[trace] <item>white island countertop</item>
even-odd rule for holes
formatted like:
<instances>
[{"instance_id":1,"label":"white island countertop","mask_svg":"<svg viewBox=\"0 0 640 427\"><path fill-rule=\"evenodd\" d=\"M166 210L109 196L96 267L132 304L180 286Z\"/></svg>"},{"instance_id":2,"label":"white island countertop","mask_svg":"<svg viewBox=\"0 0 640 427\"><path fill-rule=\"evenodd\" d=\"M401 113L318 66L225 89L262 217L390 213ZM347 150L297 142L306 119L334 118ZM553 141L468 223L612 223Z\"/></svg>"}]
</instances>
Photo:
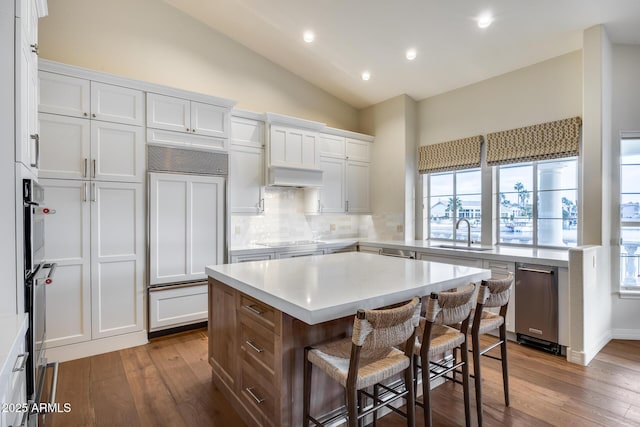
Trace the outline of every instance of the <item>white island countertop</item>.
<instances>
[{"instance_id":1,"label":"white island countertop","mask_svg":"<svg viewBox=\"0 0 640 427\"><path fill-rule=\"evenodd\" d=\"M479 281L491 277L490 270L432 262L382 256L357 252L324 255L207 266L206 273L213 278L308 324L316 324L355 314L358 309L374 309L409 300L414 296L422 296Z\"/></svg>"}]
</instances>

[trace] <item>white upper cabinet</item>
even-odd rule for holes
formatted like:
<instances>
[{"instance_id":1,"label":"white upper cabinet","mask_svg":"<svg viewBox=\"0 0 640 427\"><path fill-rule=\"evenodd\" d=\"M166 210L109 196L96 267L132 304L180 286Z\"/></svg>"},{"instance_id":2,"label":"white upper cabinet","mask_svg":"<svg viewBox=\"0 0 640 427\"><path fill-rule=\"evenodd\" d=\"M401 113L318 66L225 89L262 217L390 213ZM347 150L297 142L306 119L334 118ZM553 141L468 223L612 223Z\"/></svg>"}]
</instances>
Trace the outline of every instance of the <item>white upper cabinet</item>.
<instances>
[{"instance_id":1,"label":"white upper cabinet","mask_svg":"<svg viewBox=\"0 0 640 427\"><path fill-rule=\"evenodd\" d=\"M350 136L345 137L344 134L355 135L354 133L333 129L337 134L320 133L319 138L320 152L320 164L323 172L321 188L315 189L305 189L305 212L309 214L322 213L370 213L370 145L373 138L358 134L356 135L366 139L357 139Z\"/></svg>"},{"instance_id":2,"label":"white upper cabinet","mask_svg":"<svg viewBox=\"0 0 640 427\"><path fill-rule=\"evenodd\" d=\"M113 122L140 126L144 125L144 99L143 92L138 90L107 84L96 82L91 82L91 118L97 120Z\"/></svg>"},{"instance_id":3,"label":"white upper cabinet","mask_svg":"<svg viewBox=\"0 0 640 427\"><path fill-rule=\"evenodd\" d=\"M40 113L40 132L41 134L40 143L42 154L40 176L46 178L71 179L91 179L107 181L136 182L143 182L145 169L144 136L144 129L136 126L90 120L52 114Z\"/></svg>"},{"instance_id":4,"label":"white upper cabinet","mask_svg":"<svg viewBox=\"0 0 640 427\"><path fill-rule=\"evenodd\" d=\"M229 154L229 204L231 213L241 213L258 214L264 212L264 200L263 196L264 184L264 122L240 117L231 117L231 140Z\"/></svg>"},{"instance_id":5,"label":"white upper cabinet","mask_svg":"<svg viewBox=\"0 0 640 427\"><path fill-rule=\"evenodd\" d=\"M144 97L142 91L128 88L45 71L40 71L40 103L39 108L40 112L64 115L140 126L144 125Z\"/></svg>"},{"instance_id":6,"label":"white upper cabinet","mask_svg":"<svg viewBox=\"0 0 640 427\"><path fill-rule=\"evenodd\" d=\"M87 80L49 72L39 71L40 85L40 96L39 111L45 113L50 113L76 117L83 117L88 118L90 113L90 82Z\"/></svg>"},{"instance_id":7,"label":"white upper cabinet","mask_svg":"<svg viewBox=\"0 0 640 427\"><path fill-rule=\"evenodd\" d=\"M151 93L147 93L147 126L153 128L222 138L226 138L228 133L228 108L213 105L174 97Z\"/></svg>"},{"instance_id":8,"label":"white upper cabinet","mask_svg":"<svg viewBox=\"0 0 640 427\"><path fill-rule=\"evenodd\" d=\"M302 168L319 168L319 154L318 133L301 129L284 127L284 126L271 125L270 138L270 164L272 165L297 167Z\"/></svg>"}]
</instances>

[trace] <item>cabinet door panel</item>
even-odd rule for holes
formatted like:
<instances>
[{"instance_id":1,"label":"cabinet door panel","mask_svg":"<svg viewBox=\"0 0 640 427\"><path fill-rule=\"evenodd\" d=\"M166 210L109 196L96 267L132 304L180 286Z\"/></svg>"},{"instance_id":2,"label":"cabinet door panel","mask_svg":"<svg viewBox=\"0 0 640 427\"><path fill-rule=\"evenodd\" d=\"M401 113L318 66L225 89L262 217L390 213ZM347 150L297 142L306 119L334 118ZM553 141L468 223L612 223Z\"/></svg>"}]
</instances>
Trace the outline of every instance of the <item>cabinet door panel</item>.
<instances>
[{"instance_id":1,"label":"cabinet door panel","mask_svg":"<svg viewBox=\"0 0 640 427\"><path fill-rule=\"evenodd\" d=\"M144 97L142 91L96 82L91 82L91 117L100 120L142 126L144 123L143 117L144 113Z\"/></svg>"},{"instance_id":2,"label":"cabinet door panel","mask_svg":"<svg viewBox=\"0 0 640 427\"><path fill-rule=\"evenodd\" d=\"M319 160L318 156L319 148L317 142L317 133L305 133L304 138L302 143L301 156L301 162L304 166L313 167L317 167Z\"/></svg>"},{"instance_id":3,"label":"cabinet door panel","mask_svg":"<svg viewBox=\"0 0 640 427\"><path fill-rule=\"evenodd\" d=\"M261 148L256 148L232 145L229 155L229 202L231 213L250 213L254 214L262 212L263 205L262 200L262 194L264 183L264 150Z\"/></svg>"},{"instance_id":4,"label":"cabinet door panel","mask_svg":"<svg viewBox=\"0 0 640 427\"><path fill-rule=\"evenodd\" d=\"M321 156L333 156L344 159L345 155L345 139L344 137L326 134L319 134L319 152Z\"/></svg>"},{"instance_id":5,"label":"cabinet door panel","mask_svg":"<svg viewBox=\"0 0 640 427\"><path fill-rule=\"evenodd\" d=\"M92 172L94 179L108 181L142 182L144 178L145 159L144 146L144 131L142 127L103 122L91 121L91 138L92 170L95 162L95 168Z\"/></svg>"},{"instance_id":6,"label":"cabinet door panel","mask_svg":"<svg viewBox=\"0 0 640 427\"><path fill-rule=\"evenodd\" d=\"M58 114L76 117L89 117L90 105L90 82L86 80L48 72L39 71L40 85L40 98L39 111L41 112Z\"/></svg>"},{"instance_id":7,"label":"cabinet door panel","mask_svg":"<svg viewBox=\"0 0 640 427\"><path fill-rule=\"evenodd\" d=\"M89 175L90 145L90 120L41 113L39 117L40 129L40 148L41 152L40 177L47 178L74 179L86 179Z\"/></svg>"},{"instance_id":8,"label":"cabinet door panel","mask_svg":"<svg viewBox=\"0 0 640 427\"><path fill-rule=\"evenodd\" d=\"M187 275L187 194L188 182L176 180L174 176L158 174L150 174L150 271L150 284L156 284L178 282Z\"/></svg>"},{"instance_id":9,"label":"cabinet door panel","mask_svg":"<svg viewBox=\"0 0 640 427\"><path fill-rule=\"evenodd\" d=\"M370 204L370 163L356 162L348 160L346 169L347 179L347 202L348 200L347 212L354 213L366 213L371 211Z\"/></svg>"},{"instance_id":10,"label":"cabinet door panel","mask_svg":"<svg viewBox=\"0 0 640 427\"><path fill-rule=\"evenodd\" d=\"M264 148L264 122L238 117L231 117L231 134L232 144L236 146L244 146L258 148Z\"/></svg>"},{"instance_id":11,"label":"cabinet door panel","mask_svg":"<svg viewBox=\"0 0 640 427\"><path fill-rule=\"evenodd\" d=\"M228 132L228 127L227 123L228 117L228 109L219 107L213 105L191 101L191 122L192 132L197 134L211 136L222 137L226 137Z\"/></svg>"},{"instance_id":12,"label":"cabinet door panel","mask_svg":"<svg viewBox=\"0 0 640 427\"><path fill-rule=\"evenodd\" d=\"M305 139L305 135L302 131L296 130L288 130L286 134L284 150L284 160L286 163L295 164L299 165L303 163L303 147L306 143Z\"/></svg>"},{"instance_id":13,"label":"cabinet door panel","mask_svg":"<svg viewBox=\"0 0 640 427\"><path fill-rule=\"evenodd\" d=\"M143 326L144 264L145 260L144 247L145 243L144 232L144 203L143 188L141 184L99 182L94 184L92 197L91 220L92 231L91 235L92 315L92 339L105 337L142 330Z\"/></svg>"},{"instance_id":14,"label":"cabinet door panel","mask_svg":"<svg viewBox=\"0 0 640 427\"><path fill-rule=\"evenodd\" d=\"M190 206L191 225L189 238L191 247L191 251L189 273L190 279L206 278L205 269L206 265L223 263L224 227L224 213L223 209L224 203L224 179L219 177L213 178L193 177L190 194L191 201Z\"/></svg>"},{"instance_id":15,"label":"cabinet door panel","mask_svg":"<svg viewBox=\"0 0 640 427\"><path fill-rule=\"evenodd\" d=\"M362 141L353 139L346 138L346 155L349 160L368 162L370 161L370 143L366 141Z\"/></svg>"},{"instance_id":16,"label":"cabinet door panel","mask_svg":"<svg viewBox=\"0 0 640 427\"><path fill-rule=\"evenodd\" d=\"M155 94L151 93L147 93L147 127L170 130L185 132L190 131L190 101L178 98Z\"/></svg>"},{"instance_id":17,"label":"cabinet door panel","mask_svg":"<svg viewBox=\"0 0 640 427\"><path fill-rule=\"evenodd\" d=\"M52 347L86 341L91 338L90 242L90 203L88 199L88 183L79 181L51 180L41 179L40 184L44 187L47 206L57 212L53 215L46 215L45 220L45 255L47 260L58 264L53 284L47 286L47 346Z\"/></svg>"},{"instance_id":18,"label":"cabinet door panel","mask_svg":"<svg viewBox=\"0 0 640 427\"><path fill-rule=\"evenodd\" d=\"M320 191L321 213L345 213L345 190L346 186L345 179L345 161L341 159L326 157L321 157L320 164L323 171L323 185Z\"/></svg>"}]
</instances>

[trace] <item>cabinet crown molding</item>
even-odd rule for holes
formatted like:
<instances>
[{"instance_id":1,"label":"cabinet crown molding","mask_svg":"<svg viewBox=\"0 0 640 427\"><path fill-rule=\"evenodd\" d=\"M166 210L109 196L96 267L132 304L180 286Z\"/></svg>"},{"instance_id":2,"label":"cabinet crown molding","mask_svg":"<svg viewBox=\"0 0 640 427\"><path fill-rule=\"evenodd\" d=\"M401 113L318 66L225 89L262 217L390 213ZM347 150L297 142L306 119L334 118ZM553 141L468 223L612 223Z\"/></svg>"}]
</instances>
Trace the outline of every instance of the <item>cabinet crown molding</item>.
<instances>
[{"instance_id":1,"label":"cabinet crown molding","mask_svg":"<svg viewBox=\"0 0 640 427\"><path fill-rule=\"evenodd\" d=\"M271 124L278 124L283 125L315 131L319 131L325 128L326 124L309 120L299 118L290 116L283 115L275 113L267 112L265 114L267 122Z\"/></svg>"},{"instance_id":2,"label":"cabinet crown molding","mask_svg":"<svg viewBox=\"0 0 640 427\"><path fill-rule=\"evenodd\" d=\"M329 127L325 127L327 128L321 129L322 133L348 138L357 139L363 141L370 142L374 142L375 138L374 136L369 135L342 129L335 128Z\"/></svg>"},{"instance_id":3,"label":"cabinet crown molding","mask_svg":"<svg viewBox=\"0 0 640 427\"><path fill-rule=\"evenodd\" d=\"M103 72L43 59L39 59L38 64L39 70L66 75L98 82L122 86L147 92L180 98L190 99L189 100L218 106L230 109L236 104L236 101L176 88L120 76Z\"/></svg>"}]
</instances>

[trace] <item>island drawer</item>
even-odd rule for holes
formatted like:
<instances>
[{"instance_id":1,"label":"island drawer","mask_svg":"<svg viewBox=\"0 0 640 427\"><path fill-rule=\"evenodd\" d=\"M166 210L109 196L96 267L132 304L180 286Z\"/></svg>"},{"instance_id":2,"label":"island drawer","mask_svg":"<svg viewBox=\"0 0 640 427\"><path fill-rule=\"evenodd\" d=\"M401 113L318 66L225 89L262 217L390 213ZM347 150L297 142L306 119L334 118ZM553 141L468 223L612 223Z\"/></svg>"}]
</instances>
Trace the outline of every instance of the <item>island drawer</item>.
<instances>
[{"instance_id":1,"label":"island drawer","mask_svg":"<svg viewBox=\"0 0 640 427\"><path fill-rule=\"evenodd\" d=\"M260 302L257 300L247 295L240 293L239 304L238 310L242 313L253 319L278 335L280 334L281 313L268 305Z\"/></svg>"},{"instance_id":2,"label":"island drawer","mask_svg":"<svg viewBox=\"0 0 640 427\"><path fill-rule=\"evenodd\" d=\"M272 378L274 374L274 362L275 334L242 312L239 312L239 325L240 329L239 336L239 342L240 348L243 352L243 359L257 368L266 372Z\"/></svg>"},{"instance_id":3,"label":"island drawer","mask_svg":"<svg viewBox=\"0 0 640 427\"><path fill-rule=\"evenodd\" d=\"M276 415L275 410L277 406L276 397L273 393L276 387L273 381L266 378L262 375L250 364L243 360L241 366L240 399L247 408L251 408L250 410L257 419L263 418L263 425L274 425Z\"/></svg>"}]
</instances>

